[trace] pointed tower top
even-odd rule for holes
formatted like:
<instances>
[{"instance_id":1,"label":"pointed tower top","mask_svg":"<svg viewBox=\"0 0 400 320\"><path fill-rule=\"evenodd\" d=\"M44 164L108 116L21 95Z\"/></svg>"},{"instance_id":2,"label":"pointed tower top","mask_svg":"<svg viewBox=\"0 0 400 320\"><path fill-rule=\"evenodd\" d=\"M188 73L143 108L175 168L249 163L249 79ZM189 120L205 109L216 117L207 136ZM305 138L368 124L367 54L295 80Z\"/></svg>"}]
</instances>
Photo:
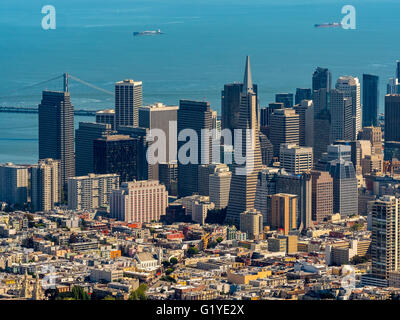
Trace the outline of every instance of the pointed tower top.
<instances>
[{"instance_id":1,"label":"pointed tower top","mask_svg":"<svg viewBox=\"0 0 400 320\"><path fill-rule=\"evenodd\" d=\"M244 78L243 87L243 92L247 93L248 92L253 92L253 85L251 72L249 56L246 56L246 61Z\"/></svg>"}]
</instances>

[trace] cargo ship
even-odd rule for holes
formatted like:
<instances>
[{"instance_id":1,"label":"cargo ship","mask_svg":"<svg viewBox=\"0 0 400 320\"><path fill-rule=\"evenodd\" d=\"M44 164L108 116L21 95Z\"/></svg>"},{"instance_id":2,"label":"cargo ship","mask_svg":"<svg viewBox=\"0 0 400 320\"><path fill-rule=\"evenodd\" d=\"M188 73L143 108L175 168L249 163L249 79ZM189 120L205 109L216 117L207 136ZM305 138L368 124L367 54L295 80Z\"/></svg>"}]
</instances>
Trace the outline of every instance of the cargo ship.
<instances>
[{"instance_id":1,"label":"cargo ship","mask_svg":"<svg viewBox=\"0 0 400 320\"><path fill-rule=\"evenodd\" d=\"M136 36L152 35L156 35L163 34L160 29L156 30L145 31L137 32L133 32L133 35Z\"/></svg>"},{"instance_id":2,"label":"cargo ship","mask_svg":"<svg viewBox=\"0 0 400 320\"><path fill-rule=\"evenodd\" d=\"M334 23L330 23L316 24L313 26L316 28L322 28L335 27L339 27L343 25L341 23L333 22Z\"/></svg>"}]
</instances>

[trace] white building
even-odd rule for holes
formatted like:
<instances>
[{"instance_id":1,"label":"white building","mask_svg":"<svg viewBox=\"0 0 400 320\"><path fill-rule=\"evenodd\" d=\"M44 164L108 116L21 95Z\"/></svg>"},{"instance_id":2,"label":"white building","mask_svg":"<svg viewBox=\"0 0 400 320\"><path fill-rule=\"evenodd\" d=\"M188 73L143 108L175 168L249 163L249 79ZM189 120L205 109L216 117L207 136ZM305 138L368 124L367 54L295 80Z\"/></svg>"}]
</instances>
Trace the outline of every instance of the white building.
<instances>
[{"instance_id":1,"label":"white building","mask_svg":"<svg viewBox=\"0 0 400 320\"><path fill-rule=\"evenodd\" d=\"M136 181L122 183L120 189L112 190L110 205L111 216L119 220L127 222L145 222L158 221L161 215L165 214L166 207L168 206L168 192L165 187L156 180L150 180Z\"/></svg>"},{"instance_id":2,"label":"white building","mask_svg":"<svg viewBox=\"0 0 400 320\"><path fill-rule=\"evenodd\" d=\"M351 98L352 102L352 106L353 126L353 135L352 140L356 140L358 132L362 129L362 114L360 94L360 82L357 77L347 76L343 76L338 79L336 84L336 88L344 93L344 98Z\"/></svg>"},{"instance_id":3,"label":"white building","mask_svg":"<svg viewBox=\"0 0 400 320\"><path fill-rule=\"evenodd\" d=\"M221 209L227 207L229 199L230 185L232 176L232 172L230 172L227 165L222 165L216 168L214 173L209 175L209 191L210 201L214 203L216 209Z\"/></svg>"},{"instance_id":4,"label":"white building","mask_svg":"<svg viewBox=\"0 0 400 320\"><path fill-rule=\"evenodd\" d=\"M90 174L86 176L74 177L69 178L68 183L68 207L73 210L90 209L94 209L102 207L106 207L109 205L111 192L119 187L119 176L116 174Z\"/></svg>"}]
</instances>

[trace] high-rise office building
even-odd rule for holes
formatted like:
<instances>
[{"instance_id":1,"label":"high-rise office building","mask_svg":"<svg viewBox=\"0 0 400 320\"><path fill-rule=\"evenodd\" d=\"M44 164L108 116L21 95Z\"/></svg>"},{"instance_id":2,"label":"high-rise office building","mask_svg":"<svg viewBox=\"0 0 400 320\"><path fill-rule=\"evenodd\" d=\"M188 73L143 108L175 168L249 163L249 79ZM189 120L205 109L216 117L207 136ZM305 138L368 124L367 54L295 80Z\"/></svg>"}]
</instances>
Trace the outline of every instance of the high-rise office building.
<instances>
[{"instance_id":1,"label":"high-rise office building","mask_svg":"<svg viewBox=\"0 0 400 320\"><path fill-rule=\"evenodd\" d=\"M221 209L227 207L229 199L230 187L232 176L232 172L230 172L227 165L220 165L215 168L214 172L209 175L209 191L210 201L214 203L216 209Z\"/></svg>"},{"instance_id":2,"label":"high-rise office building","mask_svg":"<svg viewBox=\"0 0 400 320\"><path fill-rule=\"evenodd\" d=\"M30 169L31 173L31 198L32 208L34 212L39 211L47 212L53 209L55 204L61 201L61 190L60 161L48 158L39 160L37 165L33 165Z\"/></svg>"},{"instance_id":3,"label":"high-rise office building","mask_svg":"<svg viewBox=\"0 0 400 320\"><path fill-rule=\"evenodd\" d=\"M273 103L269 103L268 107L261 108L260 111L260 126L263 127L270 126L271 119L271 115L274 111L275 110L284 108L284 104L280 102L275 102Z\"/></svg>"},{"instance_id":4,"label":"high-rise office building","mask_svg":"<svg viewBox=\"0 0 400 320\"><path fill-rule=\"evenodd\" d=\"M366 126L368 127L363 127L359 134L358 140L369 140L371 144L371 153L374 154L381 154L383 153L382 132L382 128L380 127Z\"/></svg>"},{"instance_id":5,"label":"high-rise office building","mask_svg":"<svg viewBox=\"0 0 400 320\"><path fill-rule=\"evenodd\" d=\"M4 164L0 164L0 201L2 201L12 205L15 204L23 204L27 202L28 198L28 189L29 183L28 167L26 166L16 165L12 163L6 163Z\"/></svg>"},{"instance_id":6,"label":"high-rise office building","mask_svg":"<svg viewBox=\"0 0 400 320\"><path fill-rule=\"evenodd\" d=\"M395 94L391 95L385 95L385 128L384 130L385 134L385 142L390 141L400 141L400 94Z\"/></svg>"},{"instance_id":7,"label":"high-rise office building","mask_svg":"<svg viewBox=\"0 0 400 320\"><path fill-rule=\"evenodd\" d=\"M232 177L226 220L238 226L240 222L240 214L245 211L254 208L255 197L257 181L257 177L262 165L260 146L258 119L258 104L257 97L253 89L252 77L249 58L247 55L245 70L243 91L240 97L240 114L239 127L242 131L242 156L245 156L246 161L245 165L234 162L232 168ZM251 131L251 135L246 134L247 129Z\"/></svg>"},{"instance_id":8,"label":"high-rise office building","mask_svg":"<svg viewBox=\"0 0 400 320\"><path fill-rule=\"evenodd\" d=\"M90 174L86 176L74 177L69 178L68 185L68 192L69 196L68 201L68 208L74 210L80 210L84 209L88 210L108 207L110 202L111 191L119 188L119 176L116 174Z\"/></svg>"},{"instance_id":9,"label":"high-rise office building","mask_svg":"<svg viewBox=\"0 0 400 320\"><path fill-rule=\"evenodd\" d=\"M296 144L292 144L288 143L289 144L281 144L280 149L280 167L285 169L288 172L294 174L299 174L303 172L310 171L313 167L313 151L311 147L300 147Z\"/></svg>"},{"instance_id":10,"label":"high-rise office building","mask_svg":"<svg viewBox=\"0 0 400 320\"><path fill-rule=\"evenodd\" d=\"M60 168L61 186L67 192L67 182L69 177L75 176L74 141L74 110L70 100L70 92L43 91L41 102L38 107L39 117L39 159L51 158L56 160L60 160Z\"/></svg>"},{"instance_id":11,"label":"high-rise office building","mask_svg":"<svg viewBox=\"0 0 400 320\"><path fill-rule=\"evenodd\" d=\"M299 116L294 109L290 108L275 110L271 117L270 141L273 145L274 149L274 156L279 156L280 148L281 143L292 143L299 144Z\"/></svg>"},{"instance_id":12,"label":"high-rise office building","mask_svg":"<svg viewBox=\"0 0 400 320\"><path fill-rule=\"evenodd\" d=\"M122 183L120 189L112 190L110 205L110 213L113 218L130 223L135 222L145 222L158 221L162 215L165 215L165 211L168 204L168 193L166 190L165 186L154 180L138 181L134 181Z\"/></svg>"},{"instance_id":13,"label":"high-rise office building","mask_svg":"<svg viewBox=\"0 0 400 320\"><path fill-rule=\"evenodd\" d=\"M126 80L120 81L115 83L115 123L117 130L121 126L138 126L138 109L142 104L142 81L135 81L131 79Z\"/></svg>"},{"instance_id":14,"label":"high-rise office building","mask_svg":"<svg viewBox=\"0 0 400 320\"><path fill-rule=\"evenodd\" d=\"M275 102L278 103L282 103L284 104L284 108L292 108L294 104L293 101L293 94L291 93L279 93L275 95Z\"/></svg>"},{"instance_id":15,"label":"high-rise office building","mask_svg":"<svg viewBox=\"0 0 400 320\"><path fill-rule=\"evenodd\" d=\"M314 118L314 124L313 128L314 134L313 144L314 154L314 161L316 162L321 159L322 154L326 151L327 146L331 143L331 116L328 105L328 94L326 89L322 88L313 92Z\"/></svg>"},{"instance_id":16,"label":"high-rise office building","mask_svg":"<svg viewBox=\"0 0 400 320\"><path fill-rule=\"evenodd\" d=\"M307 100L303 99L300 104L296 104L293 108L299 116L299 146L305 146L312 147L314 138L314 108L312 100Z\"/></svg>"},{"instance_id":17,"label":"high-rise office building","mask_svg":"<svg viewBox=\"0 0 400 320\"><path fill-rule=\"evenodd\" d=\"M377 126L377 121L379 106L379 77L375 75L363 74L363 99L362 122L362 127L371 126Z\"/></svg>"},{"instance_id":18,"label":"high-rise office building","mask_svg":"<svg viewBox=\"0 0 400 320\"><path fill-rule=\"evenodd\" d=\"M106 110L101 110L97 112L96 113L96 123L106 124L110 124L112 130L116 130L115 121L115 110L113 109L104 109Z\"/></svg>"},{"instance_id":19,"label":"high-rise office building","mask_svg":"<svg viewBox=\"0 0 400 320\"><path fill-rule=\"evenodd\" d=\"M178 164L174 162L169 162L171 163L159 163L159 181L160 183L165 185L169 195L173 196L177 196L178 180Z\"/></svg>"},{"instance_id":20,"label":"high-rise office building","mask_svg":"<svg viewBox=\"0 0 400 320\"><path fill-rule=\"evenodd\" d=\"M94 140L111 134L111 124L96 123L88 122L80 122L79 127L75 132L75 166L76 176L82 176L86 175L90 173L94 173L94 159L93 155L94 145Z\"/></svg>"},{"instance_id":21,"label":"high-rise office building","mask_svg":"<svg viewBox=\"0 0 400 320\"><path fill-rule=\"evenodd\" d=\"M330 71L326 68L317 67L313 74L312 79L312 89L313 93L316 90L325 89L328 93L331 89L331 83L332 85L331 75Z\"/></svg>"},{"instance_id":22,"label":"high-rise office building","mask_svg":"<svg viewBox=\"0 0 400 320\"><path fill-rule=\"evenodd\" d=\"M276 193L276 187L277 175L280 170L279 168L271 167L266 167L261 170L258 175L256 191L255 205L255 209L257 209L263 216L264 225L267 225L269 222L270 216L268 200L268 196Z\"/></svg>"},{"instance_id":23,"label":"high-rise office building","mask_svg":"<svg viewBox=\"0 0 400 320\"><path fill-rule=\"evenodd\" d=\"M379 279L388 279L389 273L393 271L399 271L400 263L400 236L399 232L400 214L400 200L394 196L385 195L373 202L371 209L372 224L371 228L372 232L371 238L372 276Z\"/></svg>"},{"instance_id":24,"label":"high-rise office building","mask_svg":"<svg viewBox=\"0 0 400 320\"><path fill-rule=\"evenodd\" d=\"M346 161L342 159L337 160L333 160L328 163L327 170L330 174L333 180L333 207L334 213L340 213L341 216L350 216L358 213L358 193L357 184L358 184L354 167L352 162Z\"/></svg>"},{"instance_id":25,"label":"high-rise office building","mask_svg":"<svg viewBox=\"0 0 400 320\"><path fill-rule=\"evenodd\" d=\"M165 159L161 159L161 162L167 162L176 161L177 132L173 130L170 138L170 126L176 126L178 106L167 106L161 103L157 103L153 105L139 107L139 127L149 129L151 134L151 130L161 130L165 135L165 143L161 143L164 148L165 146ZM149 165L148 174L148 179L157 180L159 179L159 167L158 163ZM149 153L149 160L152 160L153 154ZM154 141L149 141L147 146L151 146ZM161 158L161 151L159 150L158 157ZM170 140L171 138L173 143L170 147ZM173 148L175 148L175 152L171 152ZM170 157L170 151L171 153L172 157Z\"/></svg>"},{"instance_id":26,"label":"high-rise office building","mask_svg":"<svg viewBox=\"0 0 400 320\"><path fill-rule=\"evenodd\" d=\"M312 190L311 173L294 174L290 174L282 170L277 173L276 179L276 193L282 193L293 194L297 195L297 206L298 204L297 213L296 225L299 230L313 228L314 226L312 220Z\"/></svg>"},{"instance_id":27,"label":"high-rise office building","mask_svg":"<svg viewBox=\"0 0 400 320\"><path fill-rule=\"evenodd\" d=\"M281 193L268 196L269 200L270 212L271 214L269 224L272 229L276 229L281 230L284 235L288 235L293 231L297 230L297 214L296 214L298 206L297 205L297 195Z\"/></svg>"},{"instance_id":28,"label":"high-rise office building","mask_svg":"<svg viewBox=\"0 0 400 320\"><path fill-rule=\"evenodd\" d=\"M262 164L264 165L268 165L272 162L273 158L273 146L272 144L266 135L261 132L259 132L260 143L260 147L262 160Z\"/></svg>"},{"instance_id":29,"label":"high-rise office building","mask_svg":"<svg viewBox=\"0 0 400 320\"><path fill-rule=\"evenodd\" d=\"M336 89L344 93L344 98L348 98L351 99L352 113L353 122L352 127L353 125L352 132L352 140L356 140L358 133L362 127L362 115L361 100L361 96L360 83L358 77L345 76L341 76L337 81L336 85Z\"/></svg>"},{"instance_id":30,"label":"high-rise office building","mask_svg":"<svg viewBox=\"0 0 400 320\"><path fill-rule=\"evenodd\" d=\"M314 221L321 223L330 218L333 213L333 182L332 178L328 172L323 171L311 170L312 184L312 217Z\"/></svg>"},{"instance_id":31,"label":"high-rise office building","mask_svg":"<svg viewBox=\"0 0 400 320\"><path fill-rule=\"evenodd\" d=\"M137 147L138 140L125 135L111 135L94 140L93 146L94 150L93 154L94 158L94 173L99 174L111 174L109 173L119 174L121 182L131 181L137 178L137 161L138 157L137 153L138 145Z\"/></svg>"},{"instance_id":32,"label":"high-rise office building","mask_svg":"<svg viewBox=\"0 0 400 320\"><path fill-rule=\"evenodd\" d=\"M243 212L240 215L240 231L245 232L247 235L247 239L258 239L262 233L263 231L263 217L261 213L255 209L254 208Z\"/></svg>"},{"instance_id":33,"label":"high-rise office building","mask_svg":"<svg viewBox=\"0 0 400 320\"><path fill-rule=\"evenodd\" d=\"M312 98L312 92L310 88L298 88L296 89L295 100L295 104L302 104L300 103L304 100L311 100Z\"/></svg>"},{"instance_id":34,"label":"high-rise office building","mask_svg":"<svg viewBox=\"0 0 400 320\"><path fill-rule=\"evenodd\" d=\"M350 98L346 98L344 92L333 88L330 92L330 103L331 125L331 140L354 140L353 134L354 134L353 128L354 120L352 114L352 107Z\"/></svg>"},{"instance_id":35,"label":"high-rise office building","mask_svg":"<svg viewBox=\"0 0 400 320\"><path fill-rule=\"evenodd\" d=\"M193 142L198 146L196 159L192 159L197 163L188 163L178 162L178 193L179 197L192 195L194 193L198 192L198 168L200 164L207 164L211 162L211 156L212 144L211 137L202 139L202 130L205 129L212 130L212 113L209 102L194 101L186 100L181 100L177 115L178 121L178 134L185 132L182 130L193 130L197 135L198 140ZM178 141L178 150L181 151L183 146L187 143L187 140L183 141ZM183 137L183 139L188 139L188 137ZM181 156L178 161L182 161Z\"/></svg>"},{"instance_id":36,"label":"high-rise office building","mask_svg":"<svg viewBox=\"0 0 400 320\"><path fill-rule=\"evenodd\" d=\"M240 127L239 126L240 102L240 96L243 91L243 83L233 83L224 85L224 89L221 93L221 128L233 130ZM257 96L257 85L253 83L253 90Z\"/></svg>"}]
</instances>

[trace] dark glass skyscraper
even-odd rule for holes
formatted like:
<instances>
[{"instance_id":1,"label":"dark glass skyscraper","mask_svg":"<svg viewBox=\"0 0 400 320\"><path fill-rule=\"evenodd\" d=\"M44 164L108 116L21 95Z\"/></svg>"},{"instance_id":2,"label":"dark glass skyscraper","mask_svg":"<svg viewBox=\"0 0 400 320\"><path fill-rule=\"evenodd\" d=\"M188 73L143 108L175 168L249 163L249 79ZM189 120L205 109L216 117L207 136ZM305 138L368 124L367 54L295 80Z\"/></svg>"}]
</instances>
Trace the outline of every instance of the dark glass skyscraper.
<instances>
[{"instance_id":1,"label":"dark glass skyscraper","mask_svg":"<svg viewBox=\"0 0 400 320\"><path fill-rule=\"evenodd\" d=\"M331 88L331 83L332 83L330 71L326 68L317 67L317 68L313 74L312 81L312 88L313 92L316 90L323 89L327 89L327 92L329 92Z\"/></svg>"},{"instance_id":2,"label":"dark glass skyscraper","mask_svg":"<svg viewBox=\"0 0 400 320\"><path fill-rule=\"evenodd\" d=\"M75 176L74 145L74 111L70 99L70 92L47 91L43 91L42 96L42 100L38 107L39 115L39 159L51 158L56 160L60 160L60 168L61 184L66 191L68 178Z\"/></svg>"},{"instance_id":3,"label":"dark glass skyscraper","mask_svg":"<svg viewBox=\"0 0 400 320\"><path fill-rule=\"evenodd\" d=\"M114 173L120 175L120 182L128 182L137 179L137 140L125 135L112 135L94 140L93 148L94 164L94 173L100 174Z\"/></svg>"},{"instance_id":4,"label":"dark glass skyscraper","mask_svg":"<svg viewBox=\"0 0 400 320\"><path fill-rule=\"evenodd\" d=\"M292 108L293 106L293 94L291 93L279 93L275 95L275 102L279 103L283 103L285 108Z\"/></svg>"},{"instance_id":5,"label":"dark glass skyscraper","mask_svg":"<svg viewBox=\"0 0 400 320\"><path fill-rule=\"evenodd\" d=\"M186 100L180 100L180 106L177 113L178 136L184 129L191 129L195 131L199 140L195 142L198 147L197 163L180 163L182 159L178 159L178 196L180 197L193 195L191 194L198 192L198 168L200 164L207 161L210 162L212 145L210 136L208 147L208 150L205 149L206 146L201 139L202 129L212 130L212 113L209 102L194 101ZM187 141L178 141L178 152L186 142Z\"/></svg>"},{"instance_id":6,"label":"dark glass skyscraper","mask_svg":"<svg viewBox=\"0 0 400 320\"><path fill-rule=\"evenodd\" d=\"M100 123L84 122L80 122L79 127L76 131L75 144L75 160L76 176L82 176L86 175L90 173L94 173L94 165L93 148L94 140L108 135L111 131L111 124Z\"/></svg>"},{"instance_id":7,"label":"dark glass skyscraper","mask_svg":"<svg viewBox=\"0 0 400 320\"><path fill-rule=\"evenodd\" d=\"M302 100L311 100L312 98L312 93L310 88L298 88L296 89L295 100L295 104L300 104Z\"/></svg>"},{"instance_id":8,"label":"dark glass skyscraper","mask_svg":"<svg viewBox=\"0 0 400 320\"><path fill-rule=\"evenodd\" d=\"M379 105L378 107L379 101L379 92L378 88L379 84L379 77L374 75L367 74L363 74L363 100L362 123L362 127L369 126L377 126L377 120Z\"/></svg>"}]
</instances>

